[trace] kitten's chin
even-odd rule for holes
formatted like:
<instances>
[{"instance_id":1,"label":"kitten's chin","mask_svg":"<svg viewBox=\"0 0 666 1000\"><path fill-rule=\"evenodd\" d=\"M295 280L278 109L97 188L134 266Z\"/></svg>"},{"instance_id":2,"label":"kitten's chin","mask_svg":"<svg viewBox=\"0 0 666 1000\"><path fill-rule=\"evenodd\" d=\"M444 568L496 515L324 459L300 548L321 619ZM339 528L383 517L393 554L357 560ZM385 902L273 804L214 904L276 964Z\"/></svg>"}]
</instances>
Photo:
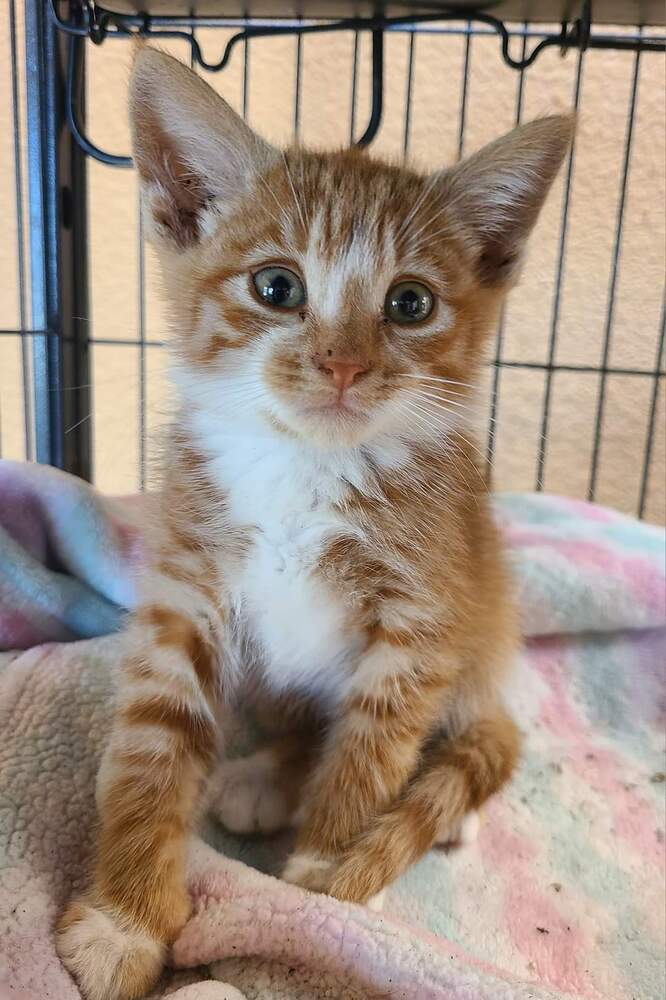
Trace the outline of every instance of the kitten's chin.
<instances>
[{"instance_id":1,"label":"kitten's chin","mask_svg":"<svg viewBox=\"0 0 666 1000\"><path fill-rule=\"evenodd\" d=\"M302 406L282 411L280 417L286 428L308 443L314 444L324 450L339 450L340 448L355 447L365 442L373 434L373 421L368 413L359 408L333 405Z\"/></svg>"}]
</instances>

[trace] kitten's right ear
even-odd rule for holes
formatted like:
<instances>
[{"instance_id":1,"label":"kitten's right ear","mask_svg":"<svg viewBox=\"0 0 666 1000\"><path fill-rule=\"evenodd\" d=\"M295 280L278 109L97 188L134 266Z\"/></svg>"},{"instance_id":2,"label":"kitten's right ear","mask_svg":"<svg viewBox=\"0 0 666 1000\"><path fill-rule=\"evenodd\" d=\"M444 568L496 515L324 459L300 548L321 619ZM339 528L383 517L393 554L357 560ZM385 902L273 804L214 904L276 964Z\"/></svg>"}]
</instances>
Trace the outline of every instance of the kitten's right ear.
<instances>
[{"instance_id":1,"label":"kitten's right ear","mask_svg":"<svg viewBox=\"0 0 666 1000\"><path fill-rule=\"evenodd\" d=\"M552 183L572 143L576 119L570 114L544 117L519 126L440 175L441 191L448 202L449 218L470 248L475 260L476 275L482 284L500 286L510 284L517 275L525 246Z\"/></svg>"},{"instance_id":2,"label":"kitten's right ear","mask_svg":"<svg viewBox=\"0 0 666 1000\"><path fill-rule=\"evenodd\" d=\"M256 176L268 167L277 155L276 151L257 136L220 96L193 72L175 59L155 49L142 45L137 47L130 85L130 117L135 165L139 173L154 236L180 248L191 246L201 238L212 207L219 215L249 191Z\"/></svg>"}]
</instances>

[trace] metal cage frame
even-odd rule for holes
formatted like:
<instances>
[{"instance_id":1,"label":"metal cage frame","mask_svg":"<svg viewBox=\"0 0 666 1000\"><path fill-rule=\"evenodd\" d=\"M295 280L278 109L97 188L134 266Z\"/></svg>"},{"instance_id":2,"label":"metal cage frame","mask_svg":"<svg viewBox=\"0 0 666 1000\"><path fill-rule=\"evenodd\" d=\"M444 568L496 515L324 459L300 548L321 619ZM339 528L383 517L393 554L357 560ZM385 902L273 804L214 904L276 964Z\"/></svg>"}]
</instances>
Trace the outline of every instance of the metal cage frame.
<instances>
[{"instance_id":1,"label":"metal cage frame","mask_svg":"<svg viewBox=\"0 0 666 1000\"><path fill-rule=\"evenodd\" d=\"M583 0L579 17L556 32L532 28L528 23L508 26L490 12L445 4L435 11L403 17L348 17L337 20L251 21L217 17L117 14L97 6L93 0L25 0L26 91L28 162L29 248L23 244L23 187L18 82L18 59L15 0L9 0L10 35L13 81L16 208L18 229L19 313L20 330L1 330L0 334L21 335L26 457L54 465L88 479L92 477L90 362L90 344L105 342L92 336L88 326L86 163L89 155L112 167L131 166L131 159L98 149L86 136L85 79L85 46L136 35L186 39L194 62L209 72L223 70L237 45L244 45L244 95L247 91L247 44L250 39L288 34L297 36L293 131L297 139L300 121L301 37L314 32L355 31L350 141L363 146L372 142L380 125L383 107L384 36L397 30L410 36L403 149L409 149L415 35L426 30L465 36L465 61L460 106L460 151L464 138L470 46L475 34L497 34L504 61L516 72L515 122L521 120L524 74L546 47L557 46L563 54L575 49L576 67L572 106L578 108L586 49L611 48L633 51L634 61L616 216L614 249L608 290L602 352L598 366L558 364L556 356L572 173L576 152L574 144L566 166L547 360L540 363L511 359L504 356L505 317L500 318L492 367L492 392L486 454L488 469L492 468L503 371L509 368L540 369L546 377L534 488L542 490L548 449L553 377L558 370L599 374L594 441L586 495L593 501L596 495L608 376L641 376L652 380L637 513L640 518L645 512L659 397L664 375L666 298L663 303L656 355L653 368L621 368L610 365L614 312L641 58L645 53L666 51L665 36L645 35L640 24L632 35L616 35L594 29L590 0ZM368 124L358 137L355 103L359 32L372 33L372 100ZM141 303L139 338L127 342L140 348L141 406L140 448L141 486L145 484L145 408L146 348L160 343L146 340ZM217 61L208 63L196 39L197 27L237 27ZM27 327L29 291L32 323Z\"/></svg>"}]
</instances>

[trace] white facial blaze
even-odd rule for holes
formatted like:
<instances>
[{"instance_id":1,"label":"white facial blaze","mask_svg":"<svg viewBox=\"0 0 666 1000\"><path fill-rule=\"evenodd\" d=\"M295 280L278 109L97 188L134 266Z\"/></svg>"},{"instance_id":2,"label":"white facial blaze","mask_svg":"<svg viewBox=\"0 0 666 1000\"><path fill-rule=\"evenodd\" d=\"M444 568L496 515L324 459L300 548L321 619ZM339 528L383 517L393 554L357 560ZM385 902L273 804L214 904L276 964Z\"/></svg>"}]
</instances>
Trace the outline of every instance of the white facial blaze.
<instances>
[{"instance_id":1,"label":"white facial blaze","mask_svg":"<svg viewBox=\"0 0 666 1000\"><path fill-rule=\"evenodd\" d=\"M366 308L381 309L391 276L391 254L385 253L379 254L374 234L367 230L356 232L349 246L332 260L326 259L322 251L324 247L322 217L319 212L311 223L308 245L302 263L311 308L320 321L332 323L341 318L341 305L344 301L347 287L351 280L363 282L368 299L362 304Z\"/></svg>"}]
</instances>

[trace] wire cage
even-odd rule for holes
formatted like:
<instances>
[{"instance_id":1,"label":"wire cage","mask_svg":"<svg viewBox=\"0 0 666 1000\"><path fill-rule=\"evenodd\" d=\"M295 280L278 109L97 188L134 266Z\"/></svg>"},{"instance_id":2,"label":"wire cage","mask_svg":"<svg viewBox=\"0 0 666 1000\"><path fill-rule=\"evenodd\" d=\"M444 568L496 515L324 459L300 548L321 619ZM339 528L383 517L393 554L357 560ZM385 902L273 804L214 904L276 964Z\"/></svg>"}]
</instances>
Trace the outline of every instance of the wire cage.
<instances>
[{"instance_id":1,"label":"wire cage","mask_svg":"<svg viewBox=\"0 0 666 1000\"><path fill-rule=\"evenodd\" d=\"M154 262L144 243L125 121L125 92L132 34L148 35L202 73L259 131L280 142L370 146L373 152L435 168L451 162L519 122L549 110L575 107L581 119L577 139L535 233L524 277L501 316L477 407L483 458L496 488L546 490L603 502L656 521L664 518L664 51L661 5L649 3L557 3L446 4L365 9L334 0L279 13L270 0L251 11L234 9L230 0L179 6L178 0L108 0L112 10L81 0L9 0L0 47L10 71L0 96L3 117L0 200L8 224L0 291L0 455L54 463L115 492L144 489L149 479L149 440L170 403L165 378L165 329Z\"/></svg>"}]
</instances>

